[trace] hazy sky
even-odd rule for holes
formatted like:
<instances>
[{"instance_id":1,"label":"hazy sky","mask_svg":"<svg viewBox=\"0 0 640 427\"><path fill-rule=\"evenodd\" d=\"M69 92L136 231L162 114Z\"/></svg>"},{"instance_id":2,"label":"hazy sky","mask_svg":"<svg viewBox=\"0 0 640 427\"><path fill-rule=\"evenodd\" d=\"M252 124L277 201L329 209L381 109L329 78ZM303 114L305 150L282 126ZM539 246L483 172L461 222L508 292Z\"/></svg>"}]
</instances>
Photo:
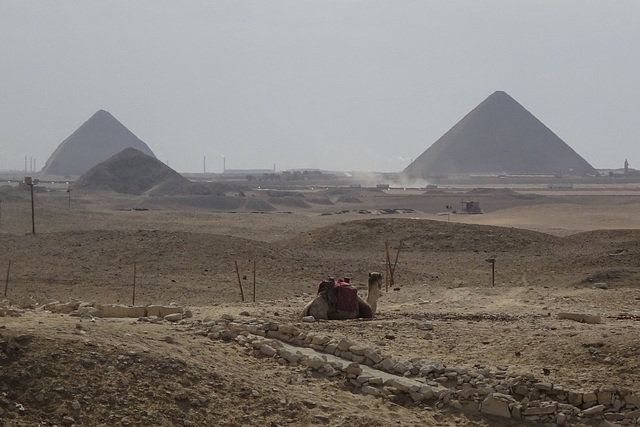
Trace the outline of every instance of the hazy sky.
<instances>
[{"instance_id":1,"label":"hazy sky","mask_svg":"<svg viewBox=\"0 0 640 427\"><path fill-rule=\"evenodd\" d=\"M640 1L482 0L405 1L401 0L201 0L197 1L125 0L0 0L0 169L24 169L24 156L36 158L38 171L59 144L99 109L107 110L148 145L161 160L180 172L203 172L203 156L207 158L207 172L221 172L223 155L228 169L273 169L317 168L331 170L400 171L495 90L505 90L596 168L622 167L625 157L632 167L640 168Z\"/></svg>"}]
</instances>

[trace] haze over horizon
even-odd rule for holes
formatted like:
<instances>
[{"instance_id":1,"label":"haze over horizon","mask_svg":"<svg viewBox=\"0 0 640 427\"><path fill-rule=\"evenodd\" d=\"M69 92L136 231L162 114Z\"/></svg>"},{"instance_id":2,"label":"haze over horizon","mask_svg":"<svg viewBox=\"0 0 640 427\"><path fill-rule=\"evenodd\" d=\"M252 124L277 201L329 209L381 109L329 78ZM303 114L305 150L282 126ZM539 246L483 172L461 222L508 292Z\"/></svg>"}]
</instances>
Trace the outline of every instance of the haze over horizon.
<instances>
[{"instance_id":1,"label":"haze over horizon","mask_svg":"<svg viewBox=\"0 0 640 427\"><path fill-rule=\"evenodd\" d=\"M640 119L639 56L634 52L640 43L640 2L598 0L582 2L484 0L423 1L331 0L162 1L2 0L0 4L0 52L3 62L0 140L0 170L24 170L25 156L36 159L39 171L59 144L101 108L108 111L151 148L158 158L180 172L202 172L204 155L208 172L222 172L223 156L228 169L314 169L400 172L491 93L504 90L596 168L621 168L626 158L632 168L640 169Z\"/></svg>"}]
</instances>

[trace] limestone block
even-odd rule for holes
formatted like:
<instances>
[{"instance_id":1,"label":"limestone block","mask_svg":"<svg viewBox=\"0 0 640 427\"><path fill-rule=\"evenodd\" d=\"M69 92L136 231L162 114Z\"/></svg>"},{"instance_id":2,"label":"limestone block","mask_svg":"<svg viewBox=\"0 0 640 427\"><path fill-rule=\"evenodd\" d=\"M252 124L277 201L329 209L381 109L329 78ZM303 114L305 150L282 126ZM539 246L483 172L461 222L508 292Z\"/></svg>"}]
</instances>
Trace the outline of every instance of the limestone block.
<instances>
[{"instance_id":1,"label":"limestone block","mask_svg":"<svg viewBox=\"0 0 640 427\"><path fill-rule=\"evenodd\" d=\"M583 414L589 416L599 414L603 412L606 407L603 405L596 405L585 410L584 409Z\"/></svg>"},{"instance_id":2,"label":"limestone block","mask_svg":"<svg viewBox=\"0 0 640 427\"><path fill-rule=\"evenodd\" d=\"M348 374L355 375L361 375L363 371L363 370L357 362L353 362L347 366L346 371Z\"/></svg>"},{"instance_id":3,"label":"limestone block","mask_svg":"<svg viewBox=\"0 0 640 427\"><path fill-rule=\"evenodd\" d=\"M368 395L378 396L380 395L380 391L376 388L369 385L366 385L362 386L361 390L363 394Z\"/></svg>"},{"instance_id":4,"label":"limestone block","mask_svg":"<svg viewBox=\"0 0 640 427\"><path fill-rule=\"evenodd\" d=\"M280 333L291 335L297 335L299 332L297 328L293 325L289 324L282 324L284 325L280 325L278 329Z\"/></svg>"},{"instance_id":5,"label":"limestone block","mask_svg":"<svg viewBox=\"0 0 640 427\"><path fill-rule=\"evenodd\" d=\"M567 415L561 412L556 415L556 424L559 426L564 426L566 422L567 418Z\"/></svg>"},{"instance_id":6,"label":"limestone block","mask_svg":"<svg viewBox=\"0 0 640 427\"><path fill-rule=\"evenodd\" d=\"M353 344L354 343L349 340L350 339L344 338L338 343L338 348L342 351L349 351L350 348Z\"/></svg>"},{"instance_id":7,"label":"limestone block","mask_svg":"<svg viewBox=\"0 0 640 427\"><path fill-rule=\"evenodd\" d=\"M572 320L583 323L592 324L598 324L602 323L600 315L585 314L575 313L558 313L558 319L567 319Z\"/></svg>"},{"instance_id":8,"label":"limestone block","mask_svg":"<svg viewBox=\"0 0 640 427\"><path fill-rule=\"evenodd\" d=\"M367 347L359 345L352 345L348 350L354 354L361 356L363 356L364 355L366 350L367 350Z\"/></svg>"},{"instance_id":9,"label":"limestone block","mask_svg":"<svg viewBox=\"0 0 640 427\"><path fill-rule=\"evenodd\" d=\"M597 393L597 400L599 404L604 405L610 405L612 402L612 393L604 391L601 391Z\"/></svg>"},{"instance_id":10,"label":"limestone block","mask_svg":"<svg viewBox=\"0 0 640 427\"><path fill-rule=\"evenodd\" d=\"M136 306L114 305L102 305L97 308L102 311L105 317L120 318L132 318L145 317L146 313L144 306Z\"/></svg>"},{"instance_id":11,"label":"limestone block","mask_svg":"<svg viewBox=\"0 0 640 427\"><path fill-rule=\"evenodd\" d=\"M605 420L610 421L621 421L625 419L625 417L623 414L615 413L605 413L604 416Z\"/></svg>"},{"instance_id":12,"label":"limestone block","mask_svg":"<svg viewBox=\"0 0 640 427\"><path fill-rule=\"evenodd\" d=\"M270 357L274 356L277 352L274 348L266 344L263 344L260 348L260 353L264 354L265 356Z\"/></svg>"},{"instance_id":13,"label":"limestone block","mask_svg":"<svg viewBox=\"0 0 640 427\"><path fill-rule=\"evenodd\" d=\"M409 395L413 401L413 402L417 402L416 403L421 401L424 400L425 397L421 393L413 391L411 391L410 390Z\"/></svg>"},{"instance_id":14,"label":"limestone block","mask_svg":"<svg viewBox=\"0 0 640 427\"><path fill-rule=\"evenodd\" d=\"M371 360L374 364L380 363L382 361L382 357L376 352L373 350L366 348L368 349L364 352L364 356Z\"/></svg>"},{"instance_id":15,"label":"limestone block","mask_svg":"<svg viewBox=\"0 0 640 427\"><path fill-rule=\"evenodd\" d=\"M175 322L182 320L183 316L183 314L181 313L173 313L165 316L164 315L164 319L168 321Z\"/></svg>"},{"instance_id":16,"label":"limestone block","mask_svg":"<svg viewBox=\"0 0 640 427\"><path fill-rule=\"evenodd\" d=\"M324 352L328 354L334 354L336 349L337 349L337 344L333 343L330 343L326 345L324 349Z\"/></svg>"},{"instance_id":17,"label":"limestone block","mask_svg":"<svg viewBox=\"0 0 640 427\"><path fill-rule=\"evenodd\" d=\"M398 379L393 379L389 385L403 392L409 392L410 389L413 384L406 382L408 381L403 381L403 379L397 378Z\"/></svg>"},{"instance_id":18,"label":"limestone block","mask_svg":"<svg viewBox=\"0 0 640 427\"><path fill-rule=\"evenodd\" d=\"M424 385L420 387L419 391L424 397L424 399L428 400L433 399L436 395L433 388L427 385Z\"/></svg>"},{"instance_id":19,"label":"limestone block","mask_svg":"<svg viewBox=\"0 0 640 427\"><path fill-rule=\"evenodd\" d=\"M511 418L511 413L509 408L509 404L515 402L515 399L507 395L502 394L498 393L494 393L487 396L482 402L480 407L480 411L485 414L494 415L506 418Z\"/></svg>"},{"instance_id":20,"label":"limestone block","mask_svg":"<svg viewBox=\"0 0 640 427\"><path fill-rule=\"evenodd\" d=\"M184 313L184 308L179 306L173 306L147 306L147 316L154 315L160 317L164 317L170 314L179 313ZM151 309L152 313L150 315L149 312ZM156 312L157 309L157 314Z\"/></svg>"},{"instance_id":21,"label":"limestone block","mask_svg":"<svg viewBox=\"0 0 640 427\"><path fill-rule=\"evenodd\" d=\"M362 363L366 360L365 356L361 355L352 354L351 359L352 360L355 362Z\"/></svg>"},{"instance_id":22,"label":"limestone block","mask_svg":"<svg viewBox=\"0 0 640 427\"><path fill-rule=\"evenodd\" d=\"M88 316L100 318L104 317L104 315L103 311L91 306L87 306L83 307L78 307L78 311L77 309L79 315L84 317Z\"/></svg>"},{"instance_id":23,"label":"limestone block","mask_svg":"<svg viewBox=\"0 0 640 427\"><path fill-rule=\"evenodd\" d=\"M539 390L546 391L552 390L553 386L551 383L537 383L533 385L535 386L534 387Z\"/></svg>"},{"instance_id":24,"label":"limestone block","mask_svg":"<svg viewBox=\"0 0 640 427\"><path fill-rule=\"evenodd\" d=\"M368 383L371 378L371 376L367 375L359 375L356 379L357 382L361 384Z\"/></svg>"},{"instance_id":25,"label":"limestone block","mask_svg":"<svg viewBox=\"0 0 640 427\"><path fill-rule=\"evenodd\" d=\"M529 392L528 388L523 385L518 385L515 389L515 393L519 395L524 396Z\"/></svg>"},{"instance_id":26,"label":"limestone block","mask_svg":"<svg viewBox=\"0 0 640 427\"><path fill-rule=\"evenodd\" d=\"M584 395L582 396L584 405L585 404L591 404L597 402L597 397L596 393L592 392L587 392L582 394Z\"/></svg>"},{"instance_id":27,"label":"limestone block","mask_svg":"<svg viewBox=\"0 0 640 427\"><path fill-rule=\"evenodd\" d=\"M78 304L73 303L65 304L60 303L62 304L56 304L52 306L48 309L54 313L68 314L77 309L78 305Z\"/></svg>"},{"instance_id":28,"label":"limestone block","mask_svg":"<svg viewBox=\"0 0 640 427\"><path fill-rule=\"evenodd\" d=\"M576 406L580 406L583 402L583 394L578 392L569 391L567 395L568 401L571 405Z\"/></svg>"},{"instance_id":29,"label":"limestone block","mask_svg":"<svg viewBox=\"0 0 640 427\"><path fill-rule=\"evenodd\" d=\"M640 418L640 409L636 410L626 413L625 416L626 419L635 419Z\"/></svg>"},{"instance_id":30,"label":"limestone block","mask_svg":"<svg viewBox=\"0 0 640 427\"><path fill-rule=\"evenodd\" d=\"M625 404L626 402L626 407L640 408L640 395L628 395L624 397Z\"/></svg>"},{"instance_id":31,"label":"limestone block","mask_svg":"<svg viewBox=\"0 0 640 427\"><path fill-rule=\"evenodd\" d=\"M529 406L521 411L523 416L536 415L547 415L555 413L557 409L557 403L551 402L547 404L543 404L539 406Z\"/></svg>"},{"instance_id":32,"label":"limestone block","mask_svg":"<svg viewBox=\"0 0 640 427\"><path fill-rule=\"evenodd\" d=\"M330 341L330 338L327 336L319 334L312 336L311 344L324 346L326 344Z\"/></svg>"},{"instance_id":33,"label":"limestone block","mask_svg":"<svg viewBox=\"0 0 640 427\"><path fill-rule=\"evenodd\" d=\"M382 361L382 368L386 371L388 372L391 371L396 364L396 363L393 359L387 358Z\"/></svg>"}]
</instances>

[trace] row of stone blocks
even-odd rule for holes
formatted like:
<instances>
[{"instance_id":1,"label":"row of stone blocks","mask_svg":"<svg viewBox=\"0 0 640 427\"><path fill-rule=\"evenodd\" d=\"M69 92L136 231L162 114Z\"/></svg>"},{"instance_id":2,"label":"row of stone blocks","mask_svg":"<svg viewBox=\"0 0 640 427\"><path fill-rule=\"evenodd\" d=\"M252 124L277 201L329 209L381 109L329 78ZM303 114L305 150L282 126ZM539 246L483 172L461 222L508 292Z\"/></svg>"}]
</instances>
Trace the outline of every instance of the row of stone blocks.
<instances>
[{"instance_id":1,"label":"row of stone blocks","mask_svg":"<svg viewBox=\"0 0 640 427\"><path fill-rule=\"evenodd\" d=\"M303 332L295 325L261 321L255 318L239 319L225 314L220 320L207 322L196 325L197 332L215 339L235 340L244 345L253 347L266 356L279 357L282 361L292 365L299 364L329 376L343 375L364 393L376 396L388 396L399 393L406 393L414 402L431 401L438 409L447 406L465 412L478 412L499 417L519 419L542 424L564 425L572 421L584 421L600 419L617 422L623 425L638 425L640 421L640 395L633 394L629 389L614 387L602 387L596 390L580 391L565 390L561 385L542 382L531 376L509 376L505 369L486 369L470 370L460 367L445 366L441 363L419 359L403 362L398 362L370 348L354 343L347 339L335 340L323 334ZM294 352L284 347L282 342L336 356L346 362L330 362L327 357L309 356L301 351ZM380 375L363 374L362 364L381 371Z\"/></svg>"},{"instance_id":2,"label":"row of stone blocks","mask_svg":"<svg viewBox=\"0 0 640 427\"><path fill-rule=\"evenodd\" d=\"M97 305L90 302L73 302L65 303L53 302L42 306L43 310L49 310L56 313L62 313L84 317L88 316L100 318L104 317L109 318L130 318L153 317L173 321L181 320L188 315L189 311L183 307L174 305L160 305L130 306L119 304L103 304Z\"/></svg>"}]
</instances>

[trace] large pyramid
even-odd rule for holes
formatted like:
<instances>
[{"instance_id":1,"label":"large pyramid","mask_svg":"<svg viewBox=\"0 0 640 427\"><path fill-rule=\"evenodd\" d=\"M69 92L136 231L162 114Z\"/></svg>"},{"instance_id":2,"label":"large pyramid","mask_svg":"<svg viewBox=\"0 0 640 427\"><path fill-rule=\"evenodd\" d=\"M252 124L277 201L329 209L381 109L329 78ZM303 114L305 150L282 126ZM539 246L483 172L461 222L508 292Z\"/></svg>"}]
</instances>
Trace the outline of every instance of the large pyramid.
<instances>
[{"instance_id":1,"label":"large pyramid","mask_svg":"<svg viewBox=\"0 0 640 427\"><path fill-rule=\"evenodd\" d=\"M40 173L51 175L80 175L94 166L126 148L134 148L154 158L154 154L146 144L138 138L107 111L99 110L73 133L60 144L47 161Z\"/></svg>"},{"instance_id":2,"label":"large pyramid","mask_svg":"<svg viewBox=\"0 0 640 427\"><path fill-rule=\"evenodd\" d=\"M561 139L509 95L502 91L497 91L482 102L432 145L405 169L404 173L413 177L441 177L464 176L476 174L567 174L572 175L597 174L596 170Z\"/></svg>"},{"instance_id":3,"label":"large pyramid","mask_svg":"<svg viewBox=\"0 0 640 427\"><path fill-rule=\"evenodd\" d=\"M127 148L90 169L75 182L74 189L95 190L110 190L120 193L136 195L147 194L157 195L176 194L181 194L188 191L193 185L189 180L155 158L133 148Z\"/></svg>"}]
</instances>

